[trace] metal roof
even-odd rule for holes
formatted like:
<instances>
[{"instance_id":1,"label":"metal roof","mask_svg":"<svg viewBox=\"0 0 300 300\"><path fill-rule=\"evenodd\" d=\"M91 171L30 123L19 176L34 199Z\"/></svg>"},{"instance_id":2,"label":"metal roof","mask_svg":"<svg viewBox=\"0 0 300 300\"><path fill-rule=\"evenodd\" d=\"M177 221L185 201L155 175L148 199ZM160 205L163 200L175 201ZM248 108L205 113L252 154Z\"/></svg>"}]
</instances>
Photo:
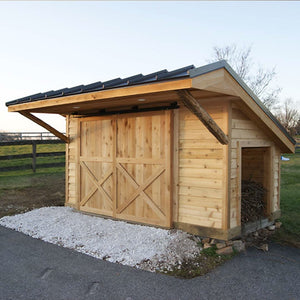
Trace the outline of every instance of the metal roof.
<instances>
[{"instance_id":1,"label":"metal roof","mask_svg":"<svg viewBox=\"0 0 300 300\"><path fill-rule=\"evenodd\" d=\"M173 71L163 70L146 75L140 74L129 77L124 79L118 78L111 80L103 82L99 81L86 85L81 85L69 88L65 88L54 91L49 91L44 93L40 93L13 100L6 103L6 106L8 106L25 103L41 100L45 100L49 99L73 95L104 90L135 85L158 82L168 80L176 79L180 78L189 77L190 70L195 69L194 65L190 65Z\"/></svg>"},{"instance_id":2,"label":"metal roof","mask_svg":"<svg viewBox=\"0 0 300 300\"><path fill-rule=\"evenodd\" d=\"M286 130L277 119L265 106L246 84L230 66L224 59L201 67L195 68L195 66L191 65L171 71L166 70L166 69L146 75L139 74L129 77L123 79L119 78L103 82L99 81L86 85L79 85L74 87L61 89L54 91L50 91L43 93L39 93L10 101L6 103L6 106L14 105L48 99L61 97L98 91L116 88L136 85L148 83L152 83L183 78L192 78L223 68L225 68L240 85L257 104L266 114L283 132L292 143L296 145L296 141L290 136Z\"/></svg>"}]
</instances>

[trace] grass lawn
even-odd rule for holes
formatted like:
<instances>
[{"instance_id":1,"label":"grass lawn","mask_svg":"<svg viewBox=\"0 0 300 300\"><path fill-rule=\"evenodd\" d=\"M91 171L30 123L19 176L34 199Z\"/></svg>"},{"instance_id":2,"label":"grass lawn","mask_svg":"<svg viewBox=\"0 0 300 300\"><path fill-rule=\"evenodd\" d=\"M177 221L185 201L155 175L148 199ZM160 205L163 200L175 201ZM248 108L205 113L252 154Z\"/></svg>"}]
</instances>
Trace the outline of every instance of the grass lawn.
<instances>
[{"instance_id":1,"label":"grass lawn","mask_svg":"<svg viewBox=\"0 0 300 300\"><path fill-rule=\"evenodd\" d=\"M60 172L56 169L51 169L37 170L37 173L28 173L31 171L23 171L23 174L20 174L20 170L18 175L12 174L8 176L0 176L0 218L6 215L12 215L22 213L37 208L48 206L60 206L64 205L65 197L65 175L64 171Z\"/></svg>"},{"instance_id":2,"label":"grass lawn","mask_svg":"<svg viewBox=\"0 0 300 300\"><path fill-rule=\"evenodd\" d=\"M11 145L9 146L1 146L0 149L0 156L5 155L14 155L30 153L32 152L32 145ZM53 152L64 151L65 149L65 144L38 144L37 147L37 152Z\"/></svg>"},{"instance_id":3,"label":"grass lawn","mask_svg":"<svg viewBox=\"0 0 300 300\"><path fill-rule=\"evenodd\" d=\"M54 168L37 168L36 173L35 173L30 169L4 172L0 172L0 217L25 212L32 209L45 206L62 205L64 204L65 185L65 167L56 167ZM32 149L32 145L22 145L18 146L0 146L0 156L9 155L14 155L31 153ZM37 153L46 152L56 152L65 150L65 144L43 144L41 145L37 145ZM0 167L16 166L25 165L29 165L33 162L31 158L22 159L6 160L0 161ZM61 156L57 157L41 157L37 158L37 164L46 163L51 163L64 162L64 157Z\"/></svg>"},{"instance_id":4,"label":"grass lawn","mask_svg":"<svg viewBox=\"0 0 300 300\"><path fill-rule=\"evenodd\" d=\"M0 156L10 155L31 154L32 152L32 145L13 145L9 146L0 146ZM54 152L60 152L65 151L65 144L38 144L36 150L37 153ZM32 163L32 158L20 158L22 159L0 160L0 167L9 167L29 165L29 167ZM53 157L37 157L36 161L37 165L41 164L50 163L61 163L65 162L65 156L59 156ZM28 169L28 170L13 171L5 172L0 172L0 181L6 180L6 177L15 176L28 175L32 174L32 170ZM39 170L37 166L37 173L48 173L63 172L65 169L60 167L56 168L52 168L52 170L40 169Z\"/></svg>"},{"instance_id":5,"label":"grass lawn","mask_svg":"<svg viewBox=\"0 0 300 300\"><path fill-rule=\"evenodd\" d=\"M296 154L284 155L286 157L290 158L290 161L282 161L281 174L281 209L282 215L280 220L283 224L282 228L274 235L274 240L279 242L292 245L300 248L300 150Z\"/></svg>"}]
</instances>

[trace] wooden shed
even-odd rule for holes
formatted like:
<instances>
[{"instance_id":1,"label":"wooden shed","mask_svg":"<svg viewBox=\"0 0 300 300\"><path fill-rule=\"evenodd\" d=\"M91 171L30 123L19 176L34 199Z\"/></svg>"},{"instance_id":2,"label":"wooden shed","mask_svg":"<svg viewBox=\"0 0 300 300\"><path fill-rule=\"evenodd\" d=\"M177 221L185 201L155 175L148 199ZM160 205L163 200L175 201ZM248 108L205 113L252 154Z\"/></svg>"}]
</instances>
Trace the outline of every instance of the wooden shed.
<instances>
[{"instance_id":1,"label":"wooden shed","mask_svg":"<svg viewBox=\"0 0 300 300\"><path fill-rule=\"evenodd\" d=\"M140 74L127 78L95 83L29 96L6 103L10 112L18 112L50 131L66 142L66 205L81 211L118 219L169 228L174 227L192 233L226 240L241 235L241 183L243 179L251 179L262 184L267 192L265 199L265 218L272 220L280 216L280 153L294 153L295 142L273 116L224 60L198 68L190 66L169 72L165 70L147 75ZM66 135L59 132L31 113L48 113L64 115L66 119Z\"/></svg>"}]
</instances>

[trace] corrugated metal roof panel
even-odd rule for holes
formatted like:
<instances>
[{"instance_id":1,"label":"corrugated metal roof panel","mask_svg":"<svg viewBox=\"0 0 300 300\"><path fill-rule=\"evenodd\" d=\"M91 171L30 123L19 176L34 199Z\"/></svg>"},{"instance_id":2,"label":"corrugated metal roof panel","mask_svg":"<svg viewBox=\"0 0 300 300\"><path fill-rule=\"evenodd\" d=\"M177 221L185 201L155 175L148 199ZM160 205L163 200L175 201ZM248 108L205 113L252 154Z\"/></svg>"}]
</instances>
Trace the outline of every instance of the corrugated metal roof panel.
<instances>
[{"instance_id":1,"label":"corrugated metal roof panel","mask_svg":"<svg viewBox=\"0 0 300 300\"><path fill-rule=\"evenodd\" d=\"M110 87L112 87L121 83L123 83L123 80L121 78L117 78L115 79L103 82L103 85L104 89Z\"/></svg>"},{"instance_id":2,"label":"corrugated metal roof panel","mask_svg":"<svg viewBox=\"0 0 300 300\"><path fill-rule=\"evenodd\" d=\"M63 92L64 95L68 95L80 93L82 92L82 89L84 85L80 85L78 86L74 86L76 87L69 88Z\"/></svg>"},{"instance_id":3,"label":"corrugated metal roof panel","mask_svg":"<svg viewBox=\"0 0 300 300\"><path fill-rule=\"evenodd\" d=\"M128 82L129 83L134 81L138 81L142 79L143 78L143 74L136 74L138 75L131 76L123 79L123 80Z\"/></svg>"},{"instance_id":4,"label":"corrugated metal roof panel","mask_svg":"<svg viewBox=\"0 0 300 300\"><path fill-rule=\"evenodd\" d=\"M103 83L100 81L97 82L86 85L85 84L82 90L84 92L89 92L94 90L95 89L101 89L99 88L103 87Z\"/></svg>"},{"instance_id":5,"label":"corrugated metal roof panel","mask_svg":"<svg viewBox=\"0 0 300 300\"><path fill-rule=\"evenodd\" d=\"M185 67L169 72L168 72L165 74L159 74L158 76L158 80L166 78L171 78L180 77L189 76L189 75L188 71L196 67L193 66L195 65L191 65L186 67Z\"/></svg>"},{"instance_id":6,"label":"corrugated metal roof panel","mask_svg":"<svg viewBox=\"0 0 300 300\"><path fill-rule=\"evenodd\" d=\"M36 94L31 96L30 97L31 100L35 100L43 96L45 94L41 93Z\"/></svg>"},{"instance_id":7,"label":"corrugated metal roof panel","mask_svg":"<svg viewBox=\"0 0 300 300\"><path fill-rule=\"evenodd\" d=\"M47 98L47 95L50 93L55 92L52 90L50 90L44 93L45 98Z\"/></svg>"},{"instance_id":8,"label":"corrugated metal roof panel","mask_svg":"<svg viewBox=\"0 0 300 300\"><path fill-rule=\"evenodd\" d=\"M57 90L56 90L48 93L44 95L48 98L53 97L56 97L63 96L63 92L67 90L69 88L65 88Z\"/></svg>"},{"instance_id":9,"label":"corrugated metal roof panel","mask_svg":"<svg viewBox=\"0 0 300 300\"><path fill-rule=\"evenodd\" d=\"M157 81L158 75L163 74L165 74L169 72L165 69L157 72L156 72L145 75L141 75L143 76L139 79L129 81L131 82L129 83L133 85L136 84L142 84Z\"/></svg>"}]
</instances>

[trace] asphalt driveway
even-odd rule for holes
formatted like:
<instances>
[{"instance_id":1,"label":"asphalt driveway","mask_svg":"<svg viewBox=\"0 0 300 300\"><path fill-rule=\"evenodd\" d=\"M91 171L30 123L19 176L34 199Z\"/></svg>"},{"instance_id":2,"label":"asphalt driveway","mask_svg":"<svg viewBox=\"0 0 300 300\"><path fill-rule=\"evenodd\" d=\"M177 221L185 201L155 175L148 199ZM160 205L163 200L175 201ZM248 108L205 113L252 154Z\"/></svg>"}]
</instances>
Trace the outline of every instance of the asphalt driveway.
<instances>
[{"instance_id":1,"label":"asphalt driveway","mask_svg":"<svg viewBox=\"0 0 300 300\"><path fill-rule=\"evenodd\" d=\"M0 226L0 299L73 299L125 299L129 300L142 299L293 299L300 299L300 249L285 247L274 244L270 246L270 251L265 253L255 249L249 249L206 276L185 280L138 270L128 267L99 260L89 256L35 239L18 232Z\"/></svg>"}]
</instances>

